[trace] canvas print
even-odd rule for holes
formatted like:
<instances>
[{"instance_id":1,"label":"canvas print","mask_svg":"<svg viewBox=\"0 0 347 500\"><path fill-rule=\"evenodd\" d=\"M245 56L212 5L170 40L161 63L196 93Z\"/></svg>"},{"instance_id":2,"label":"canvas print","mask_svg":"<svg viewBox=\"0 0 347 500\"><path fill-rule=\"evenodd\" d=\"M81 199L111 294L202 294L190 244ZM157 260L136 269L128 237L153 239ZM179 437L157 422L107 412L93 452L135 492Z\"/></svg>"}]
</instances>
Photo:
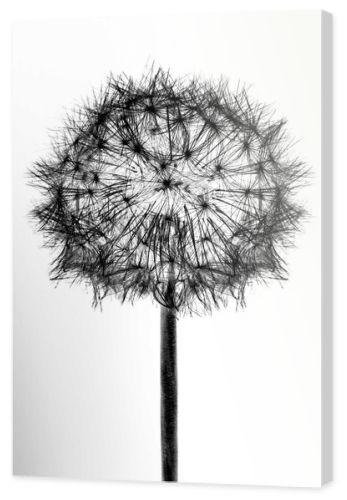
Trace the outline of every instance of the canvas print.
<instances>
[{"instance_id":1,"label":"canvas print","mask_svg":"<svg viewBox=\"0 0 347 500\"><path fill-rule=\"evenodd\" d=\"M272 46L257 67L256 33L250 35L249 47L235 47L234 30L218 30L225 23L219 15L182 20L167 16L170 38L181 39L177 47L166 42L160 50L156 44L161 18L129 17L135 25L153 24L154 34L138 52L141 32L125 47L116 43L125 28L122 19L39 23L34 35L24 36L30 25L17 24L14 41L15 199L14 463L14 473L100 479L141 480L318 486L323 483L320 407L321 356L319 223L320 151L320 48L322 16L320 12L271 14L236 14L227 18L240 27L254 23L262 33L261 44ZM291 45L294 28L313 33L311 44L299 56ZM73 58L82 48L88 31L97 32L95 53L84 52L81 60ZM208 54L194 40L202 40L204 26L213 35ZM291 81L282 82L281 65L295 71ZM286 50L279 61L272 52L278 41ZM62 47L57 33L64 23L68 37ZM22 150L21 133L30 144L30 154ZM192 20L194 41L183 28ZM30 307L19 283L26 281ZM32 106L25 101L36 82ZM226 54L212 55L223 41ZM25 56L30 49L34 57L29 66ZM46 54L39 47L43 40L49 45ZM45 83L44 100L40 103L40 91ZM31 121L29 134L21 125ZM25 258L28 244L33 259ZM79 42L68 39L79 32Z\"/></svg>"}]
</instances>

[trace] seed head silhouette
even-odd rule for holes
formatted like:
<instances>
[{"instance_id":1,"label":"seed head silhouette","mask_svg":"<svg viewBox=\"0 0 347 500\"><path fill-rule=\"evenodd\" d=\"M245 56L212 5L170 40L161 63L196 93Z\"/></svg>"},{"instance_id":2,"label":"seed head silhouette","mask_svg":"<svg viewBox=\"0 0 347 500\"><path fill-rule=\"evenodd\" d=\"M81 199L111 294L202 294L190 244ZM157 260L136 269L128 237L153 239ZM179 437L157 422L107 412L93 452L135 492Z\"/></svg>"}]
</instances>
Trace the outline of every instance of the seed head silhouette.
<instances>
[{"instance_id":1,"label":"seed head silhouette","mask_svg":"<svg viewBox=\"0 0 347 500\"><path fill-rule=\"evenodd\" d=\"M125 75L111 76L101 90L69 115L61 130L54 137L51 154L35 163L30 173L32 184L41 190L42 196L31 213L48 246L56 251L51 270L51 279L87 283L93 288L94 306L110 294L124 302L148 296L161 305L162 331L161 343L162 421L162 467L164 480L177 480L177 442L176 315L202 313L226 304L231 299L244 306L247 285L288 278L283 249L291 245L306 212L296 200L296 195L308 176L304 163L290 155L291 147L285 128L285 120L275 120L271 108L253 101L243 87L232 93L226 80L207 81L194 77L174 78L169 71L152 69L137 81Z\"/></svg>"}]
</instances>

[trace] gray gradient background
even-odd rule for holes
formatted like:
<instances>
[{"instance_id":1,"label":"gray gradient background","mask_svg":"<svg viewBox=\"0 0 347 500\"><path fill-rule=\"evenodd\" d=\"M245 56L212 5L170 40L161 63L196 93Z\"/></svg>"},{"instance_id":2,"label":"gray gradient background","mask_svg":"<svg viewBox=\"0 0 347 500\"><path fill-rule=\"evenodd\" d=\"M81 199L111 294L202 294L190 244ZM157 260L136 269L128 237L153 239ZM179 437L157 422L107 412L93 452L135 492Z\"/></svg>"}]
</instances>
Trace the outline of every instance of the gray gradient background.
<instances>
[{"instance_id":1,"label":"gray gradient background","mask_svg":"<svg viewBox=\"0 0 347 500\"><path fill-rule=\"evenodd\" d=\"M122 306L115 300L105 300L102 311L91 309L92 294L87 289L60 284L57 288L48 280L49 252L41 247L42 237L35 234L26 217L36 193L26 185L25 173L32 162L49 149L47 129L55 129L68 109L100 85L109 71L139 74L153 59L176 74L197 73L207 77L225 74L235 86L238 81L252 83L251 95L275 106L280 115L288 118L290 131L299 141L293 150L313 167L314 181L302 196L313 217L297 240L297 248L287 253L291 279L281 287L276 283L248 290L246 309L237 311L233 305L210 316L180 319L178 326L179 448L179 481L319 487L322 481L321 438L321 211L320 188L321 149L321 13L317 12L121 18L112 20L29 22L15 24L14 31L13 85L14 133L14 463L14 474L70 477L90 479L160 480L159 363L159 308L149 300Z\"/></svg>"}]
</instances>

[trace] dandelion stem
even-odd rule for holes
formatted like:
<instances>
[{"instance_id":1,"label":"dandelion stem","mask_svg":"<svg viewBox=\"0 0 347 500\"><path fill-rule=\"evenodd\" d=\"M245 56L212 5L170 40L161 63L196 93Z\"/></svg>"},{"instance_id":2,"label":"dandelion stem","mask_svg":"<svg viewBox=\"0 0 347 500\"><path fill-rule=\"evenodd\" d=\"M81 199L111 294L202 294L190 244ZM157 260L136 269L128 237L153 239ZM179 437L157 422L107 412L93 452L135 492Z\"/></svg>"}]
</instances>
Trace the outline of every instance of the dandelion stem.
<instances>
[{"instance_id":1,"label":"dandelion stem","mask_svg":"<svg viewBox=\"0 0 347 500\"><path fill-rule=\"evenodd\" d=\"M177 357L176 336L177 326L176 312L174 308L161 306L161 445L162 467L162 481L177 481ZM174 288L170 279L169 283L167 290L167 295L173 294ZM167 301L170 302L170 296Z\"/></svg>"}]
</instances>

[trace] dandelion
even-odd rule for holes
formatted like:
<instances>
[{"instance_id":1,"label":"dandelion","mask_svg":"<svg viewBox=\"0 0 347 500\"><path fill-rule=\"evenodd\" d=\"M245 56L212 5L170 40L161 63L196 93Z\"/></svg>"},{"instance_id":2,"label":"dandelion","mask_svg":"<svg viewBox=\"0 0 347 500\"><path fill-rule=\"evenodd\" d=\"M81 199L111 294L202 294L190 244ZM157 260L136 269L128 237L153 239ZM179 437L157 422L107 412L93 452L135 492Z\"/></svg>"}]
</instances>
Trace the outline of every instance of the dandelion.
<instances>
[{"instance_id":1,"label":"dandelion","mask_svg":"<svg viewBox=\"0 0 347 500\"><path fill-rule=\"evenodd\" d=\"M161 399L162 479L169 481L177 481L177 413L176 324L178 315L208 312L232 300L244 307L247 285L288 278L283 249L291 245L305 214L303 207L295 200L297 192L305 183L308 171L302 162L290 156L290 145L283 120L274 120L272 111L266 106L252 101L244 87L232 93L226 80L208 81L193 77L174 78L170 72L153 68L137 81L125 75L110 76L104 87L70 114L54 139L51 154L35 163L30 173L32 184L41 191L42 196L31 213L48 246L56 251L50 272L53 280L67 279L75 283L84 282L92 287L95 306L110 294L130 303L142 297L150 297L161 306Z\"/></svg>"}]
</instances>

